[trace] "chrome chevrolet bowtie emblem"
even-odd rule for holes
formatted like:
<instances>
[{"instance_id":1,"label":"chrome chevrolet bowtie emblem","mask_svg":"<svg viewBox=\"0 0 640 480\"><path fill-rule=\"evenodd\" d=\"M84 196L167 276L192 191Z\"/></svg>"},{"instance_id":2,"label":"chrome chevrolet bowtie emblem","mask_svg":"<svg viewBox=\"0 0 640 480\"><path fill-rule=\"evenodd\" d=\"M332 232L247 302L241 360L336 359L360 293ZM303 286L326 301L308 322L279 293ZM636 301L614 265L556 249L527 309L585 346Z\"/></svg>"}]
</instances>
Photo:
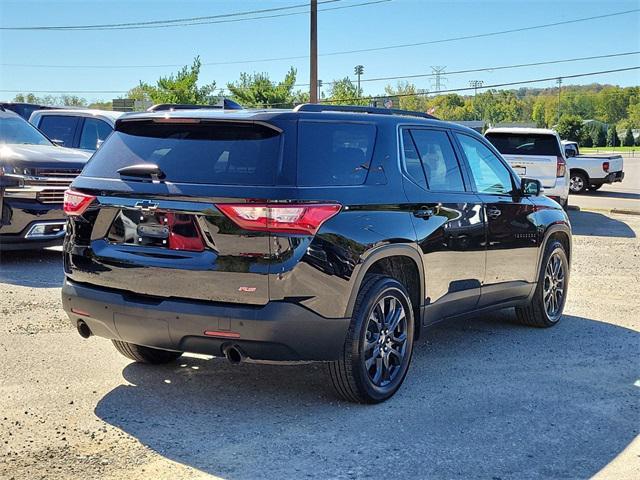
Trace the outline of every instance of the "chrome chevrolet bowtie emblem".
<instances>
[{"instance_id":1,"label":"chrome chevrolet bowtie emblem","mask_svg":"<svg viewBox=\"0 0 640 480\"><path fill-rule=\"evenodd\" d=\"M150 211L154 210L158 208L159 204L148 200L144 200L136 203L134 208L137 208L143 211Z\"/></svg>"}]
</instances>

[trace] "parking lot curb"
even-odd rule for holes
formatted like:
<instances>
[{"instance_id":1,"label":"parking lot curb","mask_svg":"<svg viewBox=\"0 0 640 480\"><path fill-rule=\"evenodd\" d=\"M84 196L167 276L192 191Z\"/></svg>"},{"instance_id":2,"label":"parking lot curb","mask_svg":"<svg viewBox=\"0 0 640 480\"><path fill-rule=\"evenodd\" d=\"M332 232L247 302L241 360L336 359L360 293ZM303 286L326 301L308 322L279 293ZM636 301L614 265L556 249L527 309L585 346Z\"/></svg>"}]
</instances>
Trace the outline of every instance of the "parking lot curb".
<instances>
[{"instance_id":1,"label":"parking lot curb","mask_svg":"<svg viewBox=\"0 0 640 480\"><path fill-rule=\"evenodd\" d=\"M605 213L612 214L638 215L640 215L640 209L620 209L616 208L612 209L587 208L582 208L578 206L573 205L566 208L571 211L588 211Z\"/></svg>"}]
</instances>

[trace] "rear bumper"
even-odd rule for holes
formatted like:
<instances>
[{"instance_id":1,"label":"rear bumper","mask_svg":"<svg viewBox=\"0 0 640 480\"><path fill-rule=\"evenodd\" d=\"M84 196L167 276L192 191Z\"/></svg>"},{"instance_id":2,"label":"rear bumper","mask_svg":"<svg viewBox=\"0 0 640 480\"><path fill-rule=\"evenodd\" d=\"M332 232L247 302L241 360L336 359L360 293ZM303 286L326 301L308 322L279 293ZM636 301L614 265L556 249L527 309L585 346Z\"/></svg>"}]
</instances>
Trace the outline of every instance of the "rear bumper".
<instances>
[{"instance_id":1,"label":"rear bumper","mask_svg":"<svg viewBox=\"0 0 640 480\"><path fill-rule=\"evenodd\" d=\"M544 194L549 197L553 197L560 200L561 204L565 203L568 198L569 194L569 185L568 176L566 175L563 177L557 177L554 187L544 187Z\"/></svg>"},{"instance_id":2,"label":"rear bumper","mask_svg":"<svg viewBox=\"0 0 640 480\"><path fill-rule=\"evenodd\" d=\"M174 299L157 299L149 297L131 296L124 292L75 283L66 279L62 291L63 307L74 326L81 320L85 321L94 335L157 348L219 356L226 345L237 345L250 359L278 361L325 361L338 359L344 343L350 319L328 319L320 316L295 303L281 302L271 302L261 307L230 305ZM223 337L204 335L205 331L222 332ZM233 334L238 334L236 338L229 338Z\"/></svg>"},{"instance_id":3,"label":"rear bumper","mask_svg":"<svg viewBox=\"0 0 640 480\"><path fill-rule=\"evenodd\" d=\"M617 182L622 182L626 174L622 171L617 172L612 172L608 174L605 178L598 179L590 178L590 185L601 185L607 183L609 184Z\"/></svg>"}]
</instances>

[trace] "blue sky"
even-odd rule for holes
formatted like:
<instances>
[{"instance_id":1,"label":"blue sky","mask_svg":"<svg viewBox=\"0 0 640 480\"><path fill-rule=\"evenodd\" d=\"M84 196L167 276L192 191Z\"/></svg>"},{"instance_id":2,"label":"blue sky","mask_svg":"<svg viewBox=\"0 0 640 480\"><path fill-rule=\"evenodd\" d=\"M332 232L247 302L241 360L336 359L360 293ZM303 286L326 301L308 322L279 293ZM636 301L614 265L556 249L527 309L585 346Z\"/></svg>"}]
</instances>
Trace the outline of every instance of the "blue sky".
<instances>
[{"instance_id":1,"label":"blue sky","mask_svg":"<svg viewBox=\"0 0 640 480\"><path fill-rule=\"evenodd\" d=\"M7 66L3 64L116 65L189 64L197 54L207 63L303 55L308 54L308 14L223 24L125 31L0 31L0 99L10 99L18 92L53 90L75 91L90 90L126 91L140 81L151 81L178 68L46 68ZM562 21L640 8L640 1L455 1L393 0L389 2L319 13L319 53L323 53L434 40ZM450 71L635 51L640 51L640 12L556 27L470 40L319 58L319 78L326 82L346 76L353 78L353 66L361 63L365 69L363 78L428 73L433 65L445 66ZM69 25L143 21L219 14L300 4L306 0L210 0L163 1L159 0L118 1L95 0L0 1L0 27L44 25ZM469 80L478 79L490 84L559 76L640 65L640 55L448 76L445 88L467 87ZM273 80L281 79L290 66L298 68L298 83L308 83L308 59L203 66L202 81L215 80L220 87L237 78L241 72L267 72ZM567 80L565 84L601 82L627 86L640 84L640 70ZM365 93L382 93L385 82L362 83ZM80 93L89 100L114 98L118 93ZM412 79L419 88L432 89L430 78ZM320 8L362 3L367 0L341 0ZM548 81L530 86L552 86L556 82Z\"/></svg>"}]
</instances>

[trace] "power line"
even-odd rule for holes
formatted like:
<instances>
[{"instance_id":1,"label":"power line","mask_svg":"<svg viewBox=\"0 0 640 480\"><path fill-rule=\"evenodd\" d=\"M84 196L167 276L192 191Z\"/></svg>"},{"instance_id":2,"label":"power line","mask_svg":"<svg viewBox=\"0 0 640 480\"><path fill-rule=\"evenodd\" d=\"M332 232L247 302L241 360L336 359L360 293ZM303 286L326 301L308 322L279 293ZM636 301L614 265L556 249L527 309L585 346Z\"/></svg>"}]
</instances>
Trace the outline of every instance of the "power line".
<instances>
[{"instance_id":1,"label":"power line","mask_svg":"<svg viewBox=\"0 0 640 480\"><path fill-rule=\"evenodd\" d=\"M209 25L213 24L232 23L254 20L277 18L298 15L308 14L309 10L297 12L280 13L256 16L248 18L231 18L211 20L211 18L215 18L254 15L258 12L269 12L306 7L309 6L306 4L299 4L293 6L234 13L205 17L202 18L210 18L209 20L194 20L180 21L179 19L167 21L137 22L122 24L110 24L89 26L47 26L25 27L0 27L0 30L27 31L94 31L121 30L128 30L151 29L187 26ZM324 8L317 11L321 12L350 8L389 2L393 0L372 0L356 4ZM337 2L343 0L324 0L323 4ZM171 23L159 23L161 22L173 22Z\"/></svg>"},{"instance_id":2,"label":"power line","mask_svg":"<svg viewBox=\"0 0 640 480\"><path fill-rule=\"evenodd\" d=\"M622 68L569 75L565 75L519 81L509 82L488 85L484 85L480 88L488 89L542 82L549 81L557 81L560 76L563 80L568 79L597 75L635 70L640 69L640 66ZM407 97L424 96L429 95L429 92L419 92L417 93L375 96L376 99L395 98ZM475 87L464 87L452 89L442 90L438 94L451 93L474 90ZM339 99L335 100L329 99L321 101L320 103L331 103L361 100L357 98L348 98L346 99ZM262 107L270 107L288 105L288 104L279 103L277 104L263 104Z\"/></svg>"},{"instance_id":3,"label":"power line","mask_svg":"<svg viewBox=\"0 0 640 480\"><path fill-rule=\"evenodd\" d=\"M556 82L559 77L563 79L569 79L602 74L629 71L640 69L640 66L634 66L617 69L592 72L570 75L556 75L552 77L496 84L485 85L477 88L489 89L522 84L543 82L552 80ZM12 93L15 92L40 93L59 94L88 94L105 93L116 94L127 93L129 90L49 90L11 89L0 89L0 92ZM387 98L428 95L431 92L420 92L411 94L401 94L381 96L376 95L375 98ZM449 93L474 90L476 87L465 87L461 88L442 90L438 93ZM351 99L331 100L326 100L320 103L329 103L337 101L352 100L358 100L358 98L349 98ZM286 104L264 104L261 106L277 106ZM599 94L602 92L594 92Z\"/></svg>"},{"instance_id":4,"label":"power line","mask_svg":"<svg viewBox=\"0 0 640 480\"><path fill-rule=\"evenodd\" d=\"M639 12L640 9L635 9L597 16L579 18L566 21L507 30L464 36L447 38L415 43L395 45L355 50L320 53L319 56L330 56L384 50L434 44L486 37L536 29L548 28L566 24L571 24ZM2 66L41 68L95 68L99 69L122 68L157 68L180 67L184 64L158 64L136 65L71 65L49 64L33 64L3 63ZM247 60L242 60L211 62L204 62L201 64L207 66L240 64L307 59L308 55L298 55L300 56L277 57ZM332 8L344 8L372 4L368 3ZM450 72L447 74L458 73L470 73L471 71ZM367 79L366 81L374 81L377 79ZM386 79L393 79L392 76ZM328 8L320 11L329 10Z\"/></svg>"}]
</instances>

